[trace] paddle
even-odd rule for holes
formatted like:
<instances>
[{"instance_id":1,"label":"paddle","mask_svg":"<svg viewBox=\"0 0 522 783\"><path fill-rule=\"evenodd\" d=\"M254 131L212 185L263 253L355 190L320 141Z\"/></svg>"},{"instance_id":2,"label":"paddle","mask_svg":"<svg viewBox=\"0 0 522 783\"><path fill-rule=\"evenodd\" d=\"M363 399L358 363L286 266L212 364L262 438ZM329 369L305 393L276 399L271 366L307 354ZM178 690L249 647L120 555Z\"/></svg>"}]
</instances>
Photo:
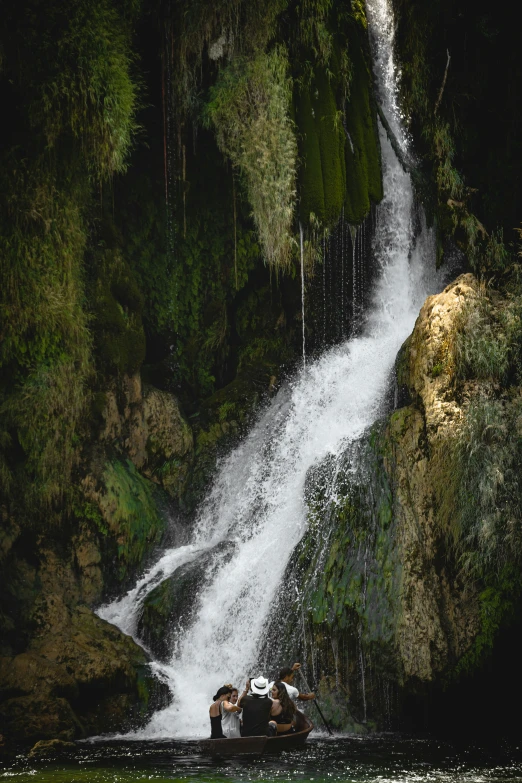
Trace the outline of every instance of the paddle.
<instances>
[{"instance_id":1,"label":"paddle","mask_svg":"<svg viewBox=\"0 0 522 783\"><path fill-rule=\"evenodd\" d=\"M325 718L319 705L316 698L312 701L315 705L329 734L333 736L333 733L328 723ZM299 669L298 672L301 675L304 685L309 693L312 692L301 669Z\"/></svg>"}]
</instances>

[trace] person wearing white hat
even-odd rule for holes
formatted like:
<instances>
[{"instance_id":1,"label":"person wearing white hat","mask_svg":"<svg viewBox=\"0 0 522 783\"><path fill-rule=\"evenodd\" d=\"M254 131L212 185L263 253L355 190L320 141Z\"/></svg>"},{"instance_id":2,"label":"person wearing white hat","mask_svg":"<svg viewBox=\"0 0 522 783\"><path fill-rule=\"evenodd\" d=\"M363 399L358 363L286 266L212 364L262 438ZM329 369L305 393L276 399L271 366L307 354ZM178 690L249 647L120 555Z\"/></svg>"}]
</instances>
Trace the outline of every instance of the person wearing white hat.
<instances>
[{"instance_id":1,"label":"person wearing white hat","mask_svg":"<svg viewBox=\"0 0 522 783\"><path fill-rule=\"evenodd\" d=\"M243 721L242 736L265 736L275 734L274 727L269 724L271 711L273 702L268 696L269 688L269 684L265 677L261 675L252 680L248 679L245 688L238 701L238 707L241 707L243 711Z\"/></svg>"}]
</instances>

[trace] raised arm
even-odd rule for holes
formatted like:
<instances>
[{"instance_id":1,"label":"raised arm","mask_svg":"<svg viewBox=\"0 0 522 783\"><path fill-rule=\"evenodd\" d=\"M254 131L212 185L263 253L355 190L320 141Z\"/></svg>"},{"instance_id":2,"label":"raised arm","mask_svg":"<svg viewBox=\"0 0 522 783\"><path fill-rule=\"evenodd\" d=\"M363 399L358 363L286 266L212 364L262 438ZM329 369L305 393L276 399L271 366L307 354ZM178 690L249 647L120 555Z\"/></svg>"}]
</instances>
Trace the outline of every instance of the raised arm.
<instances>
[{"instance_id":1,"label":"raised arm","mask_svg":"<svg viewBox=\"0 0 522 783\"><path fill-rule=\"evenodd\" d=\"M246 683L245 688L241 694L238 700L237 706L240 708L241 702L243 698L247 695L248 695L250 688L250 679L248 679Z\"/></svg>"},{"instance_id":2,"label":"raised arm","mask_svg":"<svg viewBox=\"0 0 522 783\"><path fill-rule=\"evenodd\" d=\"M225 711L231 713L238 712L242 711L241 710L240 706L234 705L230 702L226 701L223 702L223 707Z\"/></svg>"}]
</instances>

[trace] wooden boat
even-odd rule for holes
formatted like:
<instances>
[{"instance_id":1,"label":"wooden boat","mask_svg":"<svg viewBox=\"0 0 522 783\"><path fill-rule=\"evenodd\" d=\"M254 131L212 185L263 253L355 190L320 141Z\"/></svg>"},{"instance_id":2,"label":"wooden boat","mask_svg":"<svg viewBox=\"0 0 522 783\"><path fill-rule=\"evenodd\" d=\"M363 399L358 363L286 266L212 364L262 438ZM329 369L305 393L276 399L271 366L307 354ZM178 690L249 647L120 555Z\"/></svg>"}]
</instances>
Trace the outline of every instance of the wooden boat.
<instances>
[{"instance_id":1,"label":"wooden boat","mask_svg":"<svg viewBox=\"0 0 522 783\"><path fill-rule=\"evenodd\" d=\"M259 736L223 739L208 739L199 741L199 748L202 753L214 756L225 757L243 755L258 755L286 750L302 748L314 727L311 721L307 719L307 726L303 730L290 734L284 734L272 737Z\"/></svg>"}]
</instances>

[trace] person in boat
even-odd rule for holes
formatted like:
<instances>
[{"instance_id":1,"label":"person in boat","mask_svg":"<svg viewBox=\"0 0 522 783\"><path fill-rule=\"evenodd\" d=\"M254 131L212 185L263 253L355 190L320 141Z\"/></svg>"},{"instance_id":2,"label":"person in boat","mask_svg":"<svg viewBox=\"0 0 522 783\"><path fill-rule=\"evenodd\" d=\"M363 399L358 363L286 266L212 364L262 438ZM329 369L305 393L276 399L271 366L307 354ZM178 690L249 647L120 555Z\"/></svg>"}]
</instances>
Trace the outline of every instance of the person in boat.
<instances>
[{"instance_id":1,"label":"person in boat","mask_svg":"<svg viewBox=\"0 0 522 783\"><path fill-rule=\"evenodd\" d=\"M227 703L228 707L225 712L237 712L241 710L238 707L230 703L231 691L231 686L222 686L213 697L213 704L210 706L209 711L211 726L211 739L222 739L226 738L222 728L222 704Z\"/></svg>"},{"instance_id":2,"label":"person in boat","mask_svg":"<svg viewBox=\"0 0 522 783\"><path fill-rule=\"evenodd\" d=\"M221 702L221 711L222 719L221 724L224 735L228 738L237 738L241 737L241 720L242 710L237 708L237 703L239 694L237 689L231 685L226 687L230 687L231 691L230 700Z\"/></svg>"},{"instance_id":3,"label":"person in boat","mask_svg":"<svg viewBox=\"0 0 522 783\"><path fill-rule=\"evenodd\" d=\"M294 702L290 699L285 686L281 681L273 683L272 690L271 689L272 707L270 715L272 719L270 723L275 727L277 734L289 734L295 732L296 714L297 711Z\"/></svg>"},{"instance_id":4,"label":"person in boat","mask_svg":"<svg viewBox=\"0 0 522 783\"><path fill-rule=\"evenodd\" d=\"M315 700L315 693L302 693L293 685L295 674L301 667L301 663L294 663L292 667L284 667L279 673L279 681L283 684L287 691L290 698L294 703L298 700L302 701Z\"/></svg>"},{"instance_id":5,"label":"person in boat","mask_svg":"<svg viewBox=\"0 0 522 783\"><path fill-rule=\"evenodd\" d=\"M238 701L238 707L242 708L243 712L242 719L243 723L242 734L243 737L259 736L274 736L276 732L275 726L270 724L270 715L272 707L272 700L268 697L269 689L269 682L261 675L252 681L248 680L242 693Z\"/></svg>"}]
</instances>

